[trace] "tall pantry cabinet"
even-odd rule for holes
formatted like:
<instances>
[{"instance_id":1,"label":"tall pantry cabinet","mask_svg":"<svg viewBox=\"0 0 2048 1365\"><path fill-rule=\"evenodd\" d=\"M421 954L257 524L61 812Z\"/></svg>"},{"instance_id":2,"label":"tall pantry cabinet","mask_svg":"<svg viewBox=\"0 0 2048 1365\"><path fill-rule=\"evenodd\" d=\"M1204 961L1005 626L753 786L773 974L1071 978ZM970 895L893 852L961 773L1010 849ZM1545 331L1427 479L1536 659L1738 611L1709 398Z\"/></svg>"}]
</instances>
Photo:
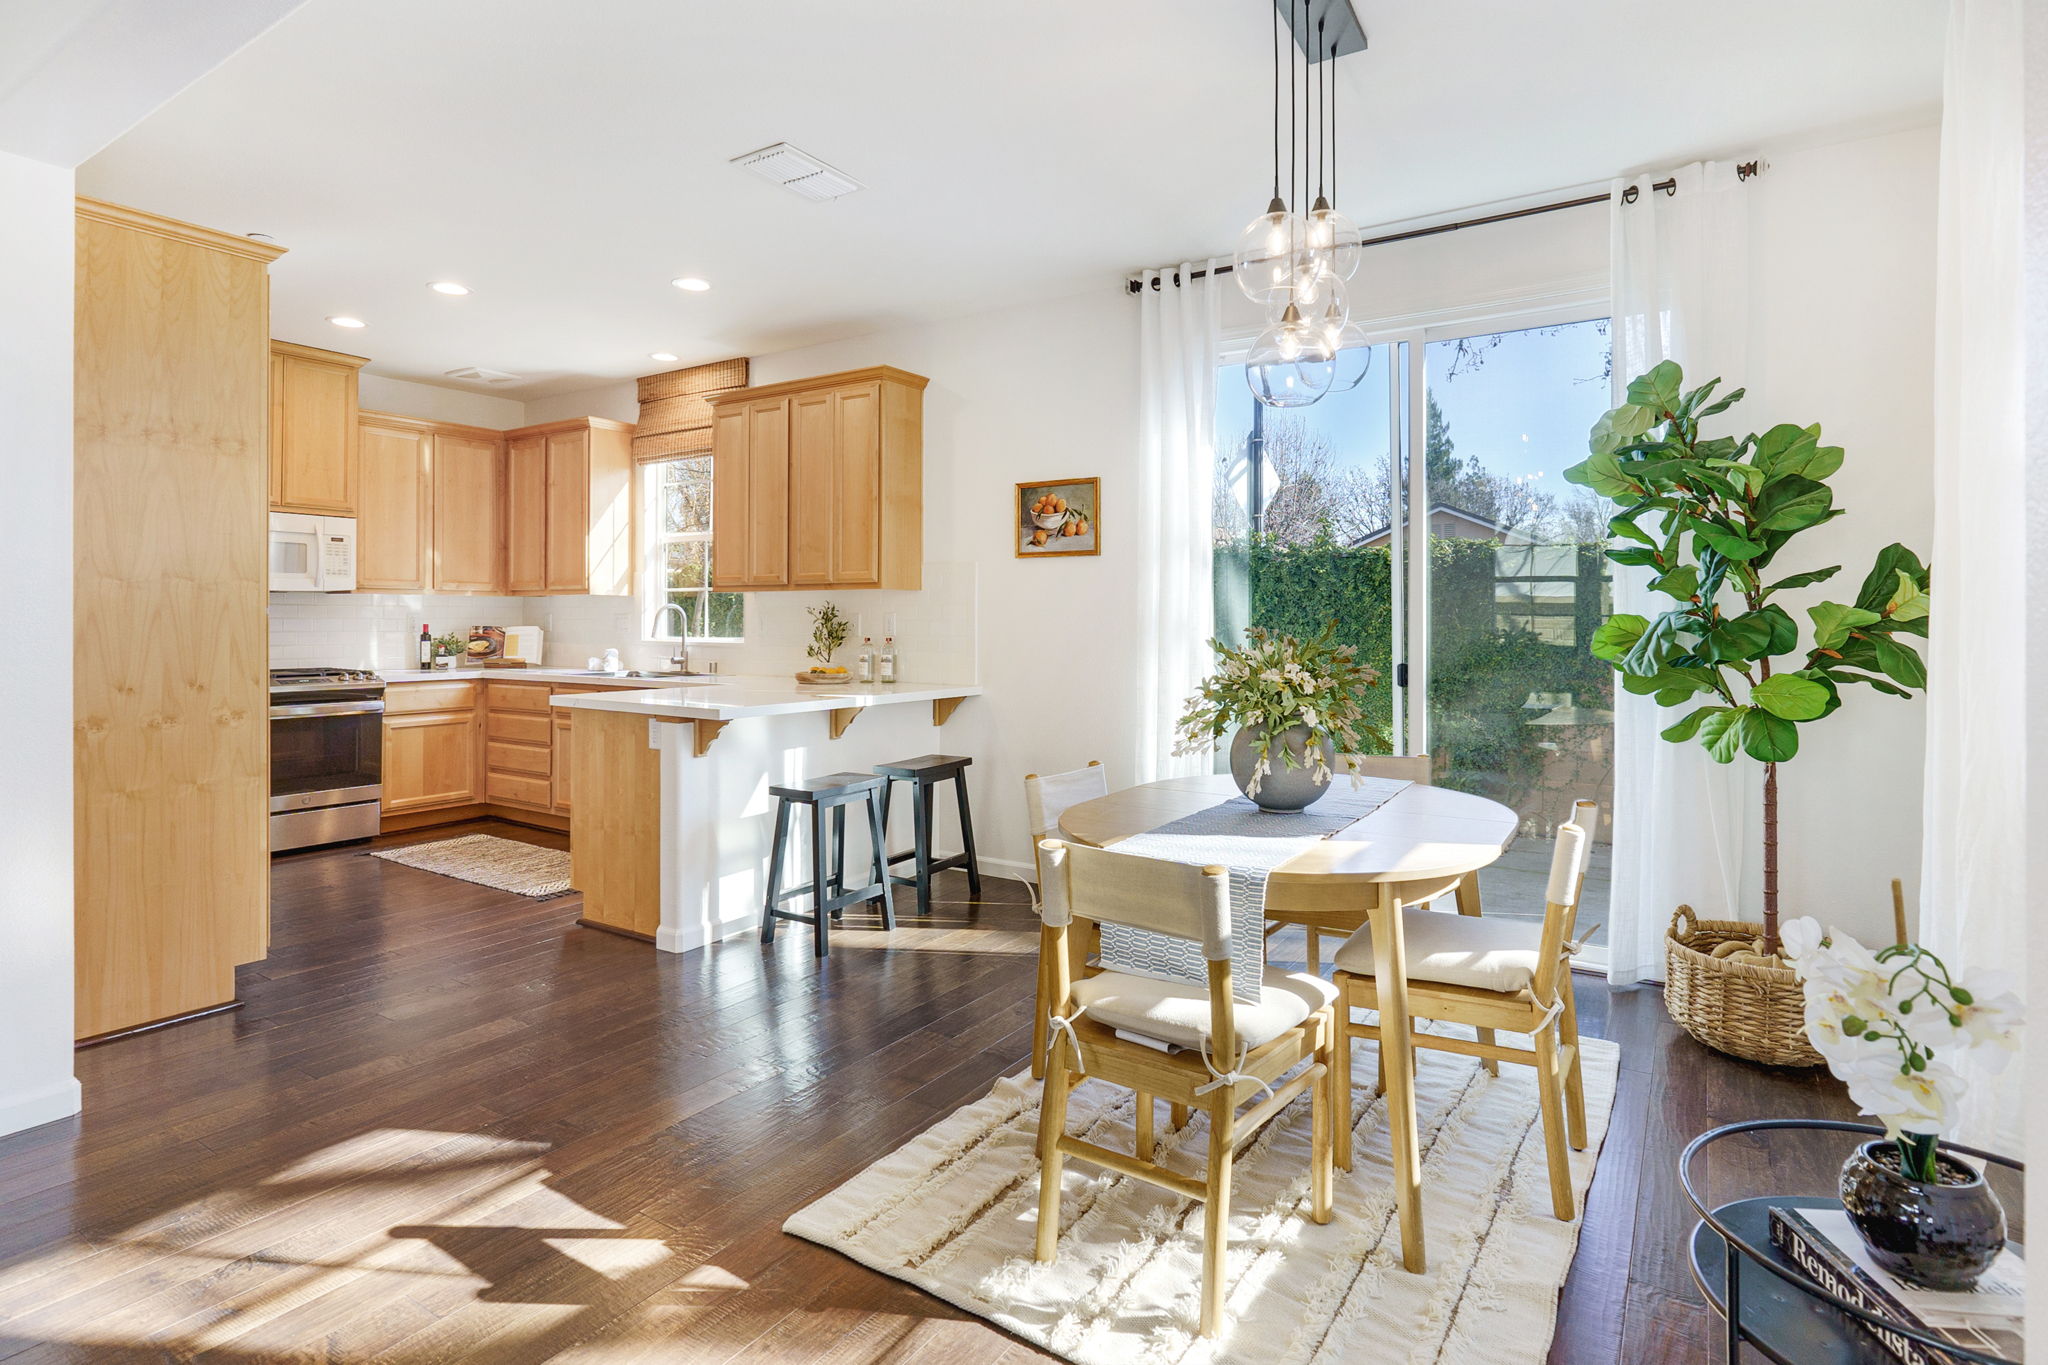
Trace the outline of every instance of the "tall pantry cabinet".
<instances>
[{"instance_id":1,"label":"tall pantry cabinet","mask_svg":"<svg viewBox=\"0 0 2048 1365\"><path fill-rule=\"evenodd\" d=\"M232 1003L235 967L265 956L268 936L266 558L269 399L268 266L282 248L82 197L77 206L75 377L75 823L76 1031L79 1037L106 1035Z\"/></svg>"}]
</instances>

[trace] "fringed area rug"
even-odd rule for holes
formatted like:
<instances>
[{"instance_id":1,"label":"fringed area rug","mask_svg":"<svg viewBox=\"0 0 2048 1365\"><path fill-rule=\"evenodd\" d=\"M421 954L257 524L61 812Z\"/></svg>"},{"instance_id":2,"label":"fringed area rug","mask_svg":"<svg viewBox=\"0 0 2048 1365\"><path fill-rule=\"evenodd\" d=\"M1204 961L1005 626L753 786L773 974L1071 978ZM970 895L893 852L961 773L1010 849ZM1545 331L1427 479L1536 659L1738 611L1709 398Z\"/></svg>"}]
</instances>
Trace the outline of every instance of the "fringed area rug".
<instances>
[{"instance_id":1,"label":"fringed area rug","mask_svg":"<svg viewBox=\"0 0 2048 1365\"><path fill-rule=\"evenodd\" d=\"M1427 1050L1418 1054L1418 1104L1428 1268L1421 1276L1400 1268L1383 1101L1371 1097L1374 1045L1356 1044L1354 1171L1338 1173L1334 1220L1321 1228L1307 1221L1310 1102L1305 1094L1237 1152L1229 1223L1227 1325L1213 1342L1196 1337L1203 1217L1200 1203L1069 1158L1064 1179L1062 1234L1053 1264L1034 1263L1039 1083L1014 1076L788 1219L784 1229L910 1283L1080 1365L1200 1365L1205 1362L1535 1364L1547 1354L1580 1226L1552 1217L1533 1069L1506 1063L1490 1078L1475 1059ZM1072 1094L1067 1132L1115 1149L1132 1151L1134 1104L1130 1092L1090 1079ZM1583 1055L1590 1146L1570 1160L1581 1209L1607 1125L1619 1062L1615 1044L1589 1037ZM1198 1113L1187 1128L1160 1137L1167 1165L1197 1175L1206 1153L1206 1120Z\"/></svg>"},{"instance_id":2,"label":"fringed area rug","mask_svg":"<svg viewBox=\"0 0 2048 1365\"><path fill-rule=\"evenodd\" d=\"M370 856L430 872L536 898L560 896L571 889L571 864L569 852L483 834L479 834L374 852Z\"/></svg>"}]
</instances>

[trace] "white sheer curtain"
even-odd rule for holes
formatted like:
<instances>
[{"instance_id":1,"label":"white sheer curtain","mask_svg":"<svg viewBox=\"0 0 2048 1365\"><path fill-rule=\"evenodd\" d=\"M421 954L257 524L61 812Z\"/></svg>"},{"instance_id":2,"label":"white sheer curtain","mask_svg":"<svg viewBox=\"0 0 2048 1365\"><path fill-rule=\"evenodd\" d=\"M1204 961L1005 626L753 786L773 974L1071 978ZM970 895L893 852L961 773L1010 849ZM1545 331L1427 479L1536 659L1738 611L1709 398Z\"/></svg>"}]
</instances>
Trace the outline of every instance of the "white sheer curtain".
<instances>
[{"instance_id":1,"label":"white sheer curtain","mask_svg":"<svg viewBox=\"0 0 2048 1365\"><path fill-rule=\"evenodd\" d=\"M2026 695L1999 659L2011 660L2026 575L2024 509L2018 492L2024 485L2023 163L2021 5L2018 0L1950 0L1939 180L1936 306L1933 591L1929 644L1928 718L1919 940L1951 964L2012 971L2016 990L2026 954ZM1960 1140L2004 1153L2021 1153L2024 1086L2007 1083L1973 1083L1965 1093Z\"/></svg>"},{"instance_id":2,"label":"white sheer curtain","mask_svg":"<svg viewBox=\"0 0 2048 1365\"><path fill-rule=\"evenodd\" d=\"M1138 524L1140 613L1138 722L1135 735L1134 768L1138 783L1207 770L1208 762L1199 756L1173 757L1173 729L1184 702L1209 669L1213 614L1211 553L1216 385L1221 319L1221 288L1230 282L1211 273L1196 279L1195 271L1211 271L1216 262L1204 260L1149 273L1140 279L1140 495L1132 511Z\"/></svg>"},{"instance_id":3,"label":"white sheer curtain","mask_svg":"<svg viewBox=\"0 0 2048 1365\"><path fill-rule=\"evenodd\" d=\"M1677 906L1689 903L1701 918L1758 919L1761 914L1761 767L1744 757L1729 765L1716 764L1697 743L1671 744L1658 735L1682 713L1616 687L1616 767L1609 976L1616 985L1664 977L1663 935ZM1614 403L1621 403L1629 380L1668 358L1684 367L1688 387L1720 375L1724 391L1741 386L1751 394L1743 408L1761 409L1761 378L1749 366L1748 192L1740 185L1733 161L1651 171L1614 183L1610 214ZM1614 609L1654 616L1669 602L1649 589L1647 569L1615 567ZM1675 180L1669 192L1652 186Z\"/></svg>"}]
</instances>

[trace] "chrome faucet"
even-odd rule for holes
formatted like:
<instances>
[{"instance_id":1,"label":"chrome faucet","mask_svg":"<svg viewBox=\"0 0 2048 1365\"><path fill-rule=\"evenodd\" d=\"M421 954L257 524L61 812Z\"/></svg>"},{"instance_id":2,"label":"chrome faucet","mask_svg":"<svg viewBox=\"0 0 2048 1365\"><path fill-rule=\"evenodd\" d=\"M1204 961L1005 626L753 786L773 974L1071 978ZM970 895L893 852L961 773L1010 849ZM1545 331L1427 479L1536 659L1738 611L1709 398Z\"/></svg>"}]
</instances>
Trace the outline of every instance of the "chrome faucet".
<instances>
[{"instance_id":1,"label":"chrome faucet","mask_svg":"<svg viewBox=\"0 0 2048 1365\"><path fill-rule=\"evenodd\" d=\"M658 634L664 615L671 611L677 613L677 644L670 661L674 672L686 674L690 672L688 625L687 614L681 604L671 601L663 604L656 612L650 628L650 634Z\"/></svg>"}]
</instances>

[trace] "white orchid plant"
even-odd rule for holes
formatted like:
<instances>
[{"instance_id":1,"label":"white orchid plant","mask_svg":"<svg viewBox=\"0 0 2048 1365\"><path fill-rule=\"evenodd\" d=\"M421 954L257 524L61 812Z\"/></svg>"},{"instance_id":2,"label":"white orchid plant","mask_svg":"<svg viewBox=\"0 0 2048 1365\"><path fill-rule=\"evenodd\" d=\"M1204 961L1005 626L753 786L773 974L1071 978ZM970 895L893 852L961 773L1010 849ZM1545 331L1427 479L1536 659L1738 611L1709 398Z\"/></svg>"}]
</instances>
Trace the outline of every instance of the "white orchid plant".
<instances>
[{"instance_id":1,"label":"white orchid plant","mask_svg":"<svg viewBox=\"0 0 2048 1365\"><path fill-rule=\"evenodd\" d=\"M1333 619L1316 639L1306 642L1289 635L1276 635L1257 627L1245 630L1246 645L1238 650L1213 639L1209 642L1217 657L1217 669L1189 699L1179 724L1175 754L1206 753L1231 729L1250 729L1257 758L1247 791L1256 796L1263 779L1272 772L1275 753L1289 769L1308 765L1315 779L1326 782L1333 776L1321 748L1327 739L1342 753L1382 752L1391 748L1385 736L1366 719L1364 689L1378 685L1380 673L1356 660L1354 647L1335 643L1337 624ZM1297 756L1279 737L1297 724L1308 729L1303 755Z\"/></svg>"},{"instance_id":2,"label":"white orchid plant","mask_svg":"<svg viewBox=\"0 0 2048 1365\"><path fill-rule=\"evenodd\" d=\"M1938 1179L1937 1139L1954 1128L1965 1082L1959 1063L1977 1052L1995 1074L2018 1045L2023 1010L2007 979L1998 973L1952 973L1939 957L1916 945L1900 944L1873 951L1837 929L1823 933L1818 921L1804 916L1783 926L1783 950L1803 983L1806 1035L1863 1113L1882 1122L1899 1149L1903 1175L1929 1183Z\"/></svg>"}]
</instances>

